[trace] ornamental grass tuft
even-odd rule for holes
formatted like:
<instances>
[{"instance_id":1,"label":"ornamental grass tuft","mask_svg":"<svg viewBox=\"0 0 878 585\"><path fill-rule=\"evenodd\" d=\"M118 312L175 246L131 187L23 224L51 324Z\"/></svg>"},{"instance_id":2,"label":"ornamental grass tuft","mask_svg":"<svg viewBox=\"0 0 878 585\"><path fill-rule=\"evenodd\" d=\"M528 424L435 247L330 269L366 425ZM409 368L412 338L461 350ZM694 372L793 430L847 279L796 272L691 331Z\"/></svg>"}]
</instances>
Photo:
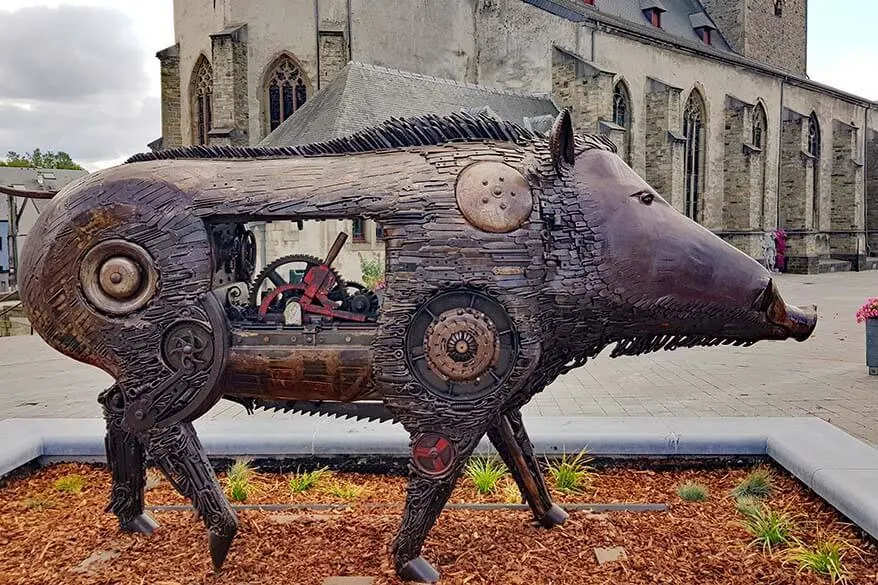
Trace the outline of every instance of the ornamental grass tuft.
<instances>
[{"instance_id":1,"label":"ornamental grass tuft","mask_svg":"<svg viewBox=\"0 0 878 585\"><path fill-rule=\"evenodd\" d=\"M708 496L708 488L704 485L693 482L685 482L677 487L677 495L683 500L689 502L700 502L706 500Z\"/></svg>"},{"instance_id":2,"label":"ornamental grass tuft","mask_svg":"<svg viewBox=\"0 0 878 585\"><path fill-rule=\"evenodd\" d=\"M583 450L576 455L571 457L564 453L561 458L548 463L547 471L556 489L564 493L576 493L582 491L594 478L593 468L588 465L593 459L587 455L587 451Z\"/></svg>"},{"instance_id":3,"label":"ornamental grass tuft","mask_svg":"<svg viewBox=\"0 0 878 585\"><path fill-rule=\"evenodd\" d=\"M800 543L797 547L788 550L785 556L786 560L797 565L799 572L813 572L828 577L833 584L846 585L850 579L850 573L843 563L844 558L848 552L855 549L846 542L835 539L819 541L814 548L808 548Z\"/></svg>"},{"instance_id":4,"label":"ornamental grass tuft","mask_svg":"<svg viewBox=\"0 0 878 585\"><path fill-rule=\"evenodd\" d=\"M304 492L316 487L321 481L327 478L332 474L326 466L312 471L301 473L297 473L289 479L289 485L291 493L295 494Z\"/></svg>"},{"instance_id":5,"label":"ornamental grass tuft","mask_svg":"<svg viewBox=\"0 0 878 585\"><path fill-rule=\"evenodd\" d=\"M465 469L465 475L473 482L479 494L490 494L495 492L498 486L498 483L508 471L505 465L499 459L488 457L474 457L469 459Z\"/></svg>"},{"instance_id":6,"label":"ornamental grass tuft","mask_svg":"<svg viewBox=\"0 0 878 585\"><path fill-rule=\"evenodd\" d=\"M792 517L787 513L774 511L764 505L757 505L751 514L745 515L744 526L755 538L750 542L751 546L757 545L770 554L775 548L789 544L792 539L792 533L794 529L794 523Z\"/></svg>"},{"instance_id":7,"label":"ornamental grass tuft","mask_svg":"<svg viewBox=\"0 0 878 585\"><path fill-rule=\"evenodd\" d=\"M68 494L77 494L81 492L85 485L85 481L83 477L77 474L72 474L70 475L62 476L54 482L54 487L56 491Z\"/></svg>"},{"instance_id":8,"label":"ornamental grass tuft","mask_svg":"<svg viewBox=\"0 0 878 585\"><path fill-rule=\"evenodd\" d=\"M324 486L325 493L333 497L341 499L345 501L352 501L358 499L365 493L365 486L360 486L351 482L338 481L334 481Z\"/></svg>"},{"instance_id":9,"label":"ornamental grass tuft","mask_svg":"<svg viewBox=\"0 0 878 585\"><path fill-rule=\"evenodd\" d=\"M771 470L764 468L758 468L747 475L732 492L732 496L737 499L746 498L763 499L770 496L772 487L772 483Z\"/></svg>"},{"instance_id":10,"label":"ornamental grass tuft","mask_svg":"<svg viewBox=\"0 0 878 585\"><path fill-rule=\"evenodd\" d=\"M240 502L245 502L252 493L253 489L251 481L255 472L249 461L243 460L236 460L230 467L227 473L226 479L227 491L229 496L233 501Z\"/></svg>"}]
</instances>

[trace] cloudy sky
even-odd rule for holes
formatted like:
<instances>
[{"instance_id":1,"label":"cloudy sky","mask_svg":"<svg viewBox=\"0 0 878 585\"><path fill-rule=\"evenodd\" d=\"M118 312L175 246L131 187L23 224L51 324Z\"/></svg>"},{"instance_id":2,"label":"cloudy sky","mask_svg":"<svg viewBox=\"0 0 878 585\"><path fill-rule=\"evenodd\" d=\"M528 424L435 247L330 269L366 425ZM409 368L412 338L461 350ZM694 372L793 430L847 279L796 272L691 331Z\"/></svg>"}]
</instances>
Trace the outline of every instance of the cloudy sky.
<instances>
[{"instance_id":1,"label":"cloudy sky","mask_svg":"<svg viewBox=\"0 0 878 585\"><path fill-rule=\"evenodd\" d=\"M8 150L25 151L38 147L50 150L64 150L91 170L117 163L160 136L159 70L155 52L174 43L172 0L0 0L0 153L2 157ZM810 0L809 31L809 75L814 79L878 101L878 77L873 72L878 56L878 36L873 33L878 17L878 0Z\"/></svg>"}]
</instances>

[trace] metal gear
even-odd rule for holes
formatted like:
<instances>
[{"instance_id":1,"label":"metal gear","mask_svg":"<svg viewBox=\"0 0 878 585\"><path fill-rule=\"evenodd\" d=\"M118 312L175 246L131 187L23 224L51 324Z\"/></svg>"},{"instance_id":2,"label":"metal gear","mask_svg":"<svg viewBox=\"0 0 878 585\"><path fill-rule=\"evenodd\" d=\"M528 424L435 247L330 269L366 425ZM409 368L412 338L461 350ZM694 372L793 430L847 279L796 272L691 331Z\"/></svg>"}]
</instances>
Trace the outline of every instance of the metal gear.
<instances>
[{"instance_id":1,"label":"metal gear","mask_svg":"<svg viewBox=\"0 0 878 585\"><path fill-rule=\"evenodd\" d=\"M348 296L341 308L344 310L359 314L374 315L378 312L380 302L378 296L371 290L363 284L356 282L346 282L346 291Z\"/></svg>"},{"instance_id":2,"label":"metal gear","mask_svg":"<svg viewBox=\"0 0 878 585\"><path fill-rule=\"evenodd\" d=\"M323 264L322 260L313 256L294 254L279 258L268 264L253 280L250 285L249 306L256 311L260 305L259 293L266 280L270 281L275 288L289 284L276 270L285 264L304 263L306 266L303 272L303 276L313 267ZM345 280L334 269L330 268L331 273L335 279L337 285L330 291L329 299L343 303L348 297Z\"/></svg>"}]
</instances>

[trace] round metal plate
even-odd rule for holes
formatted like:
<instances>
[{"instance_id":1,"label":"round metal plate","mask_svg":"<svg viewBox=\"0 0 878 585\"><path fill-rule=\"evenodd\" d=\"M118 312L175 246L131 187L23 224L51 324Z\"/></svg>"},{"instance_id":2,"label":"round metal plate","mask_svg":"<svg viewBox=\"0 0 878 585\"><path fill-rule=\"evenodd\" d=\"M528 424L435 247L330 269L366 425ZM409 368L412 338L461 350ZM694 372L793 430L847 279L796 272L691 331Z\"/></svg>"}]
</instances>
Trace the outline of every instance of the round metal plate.
<instances>
[{"instance_id":1,"label":"round metal plate","mask_svg":"<svg viewBox=\"0 0 878 585\"><path fill-rule=\"evenodd\" d=\"M521 173L508 165L497 162L479 162L466 167L459 175L456 187L456 196L459 209L470 224L483 231L493 233L507 233L518 229L530 216L533 206L533 200L529 183Z\"/></svg>"},{"instance_id":2,"label":"round metal plate","mask_svg":"<svg viewBox=\"0 0 878 585\"><path fill-rule=\"evenodd\" d=\"M443 435L436 433L427 433L419 437L412 446L412 461L417 470L422 474L428 477L440 477L446 474L452 469L457 457L456 449L453 443Z\"/></svg>"},{"instance_id":3,"label":"round metal plate","mask_svg":"<svg viewBox=\"0 0 878 585\"><path fill-rule=\"evenodd\" d=\"M446 311L436 317L428 328L424 340L428 363L431 369L441 378L458 382L474 380L486 372L489 367L495 364L499 356L499 347L495 325L484 313L470 308L459 308Z\"/></svg>"},{"instance_id":4,"label":"round metal plate","mask_svg":"<svg viewBox=\"0 0 878 585\"><path fill-rule=\"evenodd\" d=\"M162 349L165 362L175 371L184 370L205 370L212 364L214 352L213 339L211 333L203 324L193 321L182 321L175 324L165 333Z\"/></svg>"},{"instance_id":5,"label":"round metal plate","mask_svg":"<svg viewBox=\"0 0 878 585\"><path fill-rule=\"evenodd\" d=\"M83 293L96 310L114 316L124 316L142 308L156 295L159 277L150 254L142 247L126 240L116 239L98 243L85 254L80 266L80 279Z\"/></svg>"},{"instance_id":6,"label":"round metal plate","mask_svg":"<svg viewBox=\"0 0 878 585\"><path fill-rule=\"evenodd\" d=\"M426 391L445 400L457 402L475 401L494 392L507 381L515 365L519 350L519 340L513 321L503 306L489 296L473 290L462 289L443 293L429 300L416 311L406 331L404 357L414 378ZM439 318L444 315L449 316L451 323L445 328Z\"/></svg>"}]
</instances>

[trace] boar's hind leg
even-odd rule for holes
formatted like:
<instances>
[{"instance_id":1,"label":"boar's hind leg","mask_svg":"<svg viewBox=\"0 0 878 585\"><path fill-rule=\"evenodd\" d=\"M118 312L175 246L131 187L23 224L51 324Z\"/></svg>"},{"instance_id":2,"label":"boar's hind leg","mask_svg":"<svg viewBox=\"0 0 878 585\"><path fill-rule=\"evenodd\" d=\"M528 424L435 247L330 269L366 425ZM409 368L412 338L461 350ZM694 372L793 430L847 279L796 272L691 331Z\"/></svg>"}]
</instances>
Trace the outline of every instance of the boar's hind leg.
<instances>
[{"instance_id":1,"label":"boar's hind leg","mask_svg":"<svg viewBox=\"0 0 878 585\"><path fill-rule=\"evenodd\" d=\"M538 523L547 528L562 524L568 517L564 510L553 503L531 443L524 427L520 410L513 410L501 416L498 422L488 430L488 437L510 470L521 492Z\"/></svg>"},{"instance_id":2,"label":"boar's hind leg","mask_svg":"<svg viewBox=\"0 0 878 585\"><path fill-rule=\"evenodd\" d=\"M177 423L165 428L155 428L145 432L147 451L175 488L189 499L201 517L209 533L209 546L214 569L219 570L225 559L232 541L237 531L237 517L224 496L206 454L191 423Z\"/></svg>"},{"instance_id":3,"label":"boar's hind leg","mask_svg":"<svg viewBox=\"0 0 878 585\"><path fill-rule=\"evenodd\" d=\"M414 474L408 482L407 496L402 524L392 546L395 567L400 578L406 581L429 583L438 582L440 575L433 566L420 555L425 539L448 500L467 459L483 435L484 431L477 434L468 435L461 440L455 441L440 434L424 433L413 436L410 466Z\"/></svg>"},{"instance_id":4,"label":"boar's hind leg","mask_svg":"<svg viewBox=\"0 0 878 585\"><path fill-rule=\"evenodd\" d=\"M107 431L105 441L107 457L112 477L112 489L110 502L106 510L113 512L117 517L121 527L124 531L151 534L159 526L150 515L144 512L145 464L144 449L136 436L122 429L121 391L118 385L114 385L99 396L99 401L103 406Z\"/></svg>"}]
</instances>

